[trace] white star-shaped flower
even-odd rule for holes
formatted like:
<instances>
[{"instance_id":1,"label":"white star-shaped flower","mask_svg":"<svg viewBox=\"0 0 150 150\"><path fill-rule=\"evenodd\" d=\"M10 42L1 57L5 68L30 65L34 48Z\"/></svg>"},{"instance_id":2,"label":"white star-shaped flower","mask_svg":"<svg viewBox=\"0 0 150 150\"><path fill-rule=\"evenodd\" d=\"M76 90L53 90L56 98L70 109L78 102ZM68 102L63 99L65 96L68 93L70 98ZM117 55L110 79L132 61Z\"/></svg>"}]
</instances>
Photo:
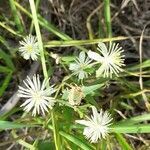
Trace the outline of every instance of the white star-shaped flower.
<instances>
[{"instance_id":1,"label":"white star-shaped flower","mask_svg":"<svg viewBox=\"0 0 150 150\"><path fill-rule=\"evenodd\" d=\"M19 107L24 107L24 109L26 112L30 112L32 109L32 115L35 116L37 115L35 114L40 114L40 110L44 116L45 115L45 111L48 112L48 108L52 109L54 105L55 101L56 100L52 97L50 96L56 91L53 88L53 86L48 87L49 81L48 79L44 79L44 80L41 85L41 83L39 77L39 75L33 75L33 77L32 79L28 77L27 78L23 83L24 83L25 87L19 86L18 95L20 97L22 97L26 99L26 101Z\"/></svg>"},{"instance_id":2,"label":"white star-shaped flower","mask_svg":"<svg viewBox=\"0 0 150 150\"><path fill-rule=\"evenodd\" d=\"M122 55L122 51L123 52L125 51L121 48L123 47L119 47L119 44L116 44L111 42L109 46L109 49L107 49L106 45L103 43L99 43L98 46L97 50L101 53L101 55L95 52L89 51L88 50L88 54L89 58L90 58L96 61L101 64L101 65L97 71L96 72L96 77L98 77L102 75L105 79L105 77L110 77L111 79L113 74L115 74L117 77L118 75L118 73L123 71L122 67L125 66L124 61L124 55Z\"/></svg>"},{"instance_id":3,"label":"white star-shaped flower","mask_svg":"<svg viewBox=\"0 0 150 150\"><path fill-rule=\"evenodd\" d=\"M75 63L71 63L69 67L70 70L72 71L78 76L79 80L81 80L88 77L88 71L87 73L85 69L88 67L89 63L90 65L91 60L87 57L86 56L85 52L81 51L83 52L80 52L79 57L78 56L75 60Z\"/></svg>"},{"instance_id":4,"label":"white star-shaped flower","mask_svg":"<svg viewBox=\"0 0 150 150\"><path fill-rule=\"evenodd\" d=\"M37 38L35 36L29 35L28 36L23 39L23 40L18 43L20 43L19 52L21 52L21 56L25 59L27 60L31 58L33 60L37 60L38 58L38 56L40 52L38 45Z\"/></svg>"},{"instance_id":5,"label":"white star-shaped flower","mask_svg":"<svg viewBox=\"0 0 150 150\"><path fill-rule=\"evenodd\" d=\"M87 120L76 120L76 122L85 126L87 126L84 129L83 135L92 143L94 143L99 142L97 141L103 138L105 139L109 132L109 126L112 124L110 123L112 120L111 116L107 111L103 112L101 108L100 112L99 114L97 110L94 105L93 107L92 105L92 109L93 115L92 114L91 118L87 118Z\"/></svg>"}]
</instances>

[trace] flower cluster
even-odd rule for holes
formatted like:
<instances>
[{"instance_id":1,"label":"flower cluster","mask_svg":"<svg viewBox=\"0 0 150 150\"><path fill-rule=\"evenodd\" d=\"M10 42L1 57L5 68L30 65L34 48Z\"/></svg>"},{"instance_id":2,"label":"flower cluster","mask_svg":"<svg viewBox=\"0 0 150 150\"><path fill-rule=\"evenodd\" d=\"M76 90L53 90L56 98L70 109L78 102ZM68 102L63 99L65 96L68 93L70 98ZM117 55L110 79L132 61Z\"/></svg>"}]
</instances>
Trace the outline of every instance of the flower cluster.
<instances>
[{"instance_id":1,"label":"flower cluster","mask_svg":"<svg viewBox=\"0 0 150 150\"><path fill-rule=\"evenodd\" d=\"M87 59L86 56L84 52L80 52L79 57L77 57L74 63L71 63L69 69L73 71L77 76L78 74L78 80L83 79L88 77L88 73L85 69L90 66L91 60L97 61L96 62L96 64L100 64L100 66L96 72L96 77L98 77L103 76L104 78L108 77L112 78L112 76L114 73L117 77L120 71L121 72L123 71L122 67L125 66L124 61L124 55L121 54L125 51L121 48L123 47L119 47L119 44L113 43L112 42L109 44L109 48L107 48L105 44L101 42L98 45L97 49L100 53L101 54L92 51L90 50L88 51L88 55Z\"/></svg>"},{"instance_id":2,"label":"flower cluster","mask_svg":"<svg viewBox=\"0 0 150 150\"><path fill-rule=\"evenodd\" d=\"M114 73L117 77L119 73L123 71L122 67L124 66L124 60L123 49L119 45L111 42L108 49L104 43L99 43L97 49L99 53L94 52L90 50L87 54L84 51L80 52L78 57L76 57L75 62L70 64L69 68L73 73L74 75L78 76L78 79L81 80L88 77L89 73L86 69L96 64L101 64L96 72L96 77L100 77L100 76L113 78L112 77ZM33 116L42 113L43 115L51 109L52 109L56 101L52 94L56 91L53 87L55 86L49 86L49 79L45 79L41 83L39 75L33 75L33 78L28 77L23 82L25 86L19 86L18 96L27 99L21 106L27 112L31 111ZM107 111L103 111L102 108L99 113L94 105L92 108L92 113L91 117L87 117L86 120L77 120L75 122L85 126L83 134L91 143L95 143L99 140L103 138L105 139L109 132L112 119L111 115ZM22 41L20 41L20 46L19 50L24 59L28 59L37 60L40 52L37 40L35 36L29 35ZM75 106L80 105L81 101L84 96L84 94L81 88L77 86L75 86L70 89L69 95L68 93L68 98L70 105ZM51 56L56 59L59 57L55 55ZM92 64L92 60L97 61Z\"/></svg>"},{"instance_id":3,"label":"flower cluster","mask_svg":"<svg viewBox=\"0 0 150 150\"><path fill-rule=\"evenodd\" d=\"M121 72L123 71L122 67L125 66L124 61L124 55L122 55L123 51L122 47L119 47L119 44L114 43L110 42L109 47L108 49L105 44L101 42L98 45L97 49L100 53L101 54L92 51L90 50L88 51L88 55L87 57L84 51L80 52L78 57L75 60L75 62L70 64L69 69L76 75L77 75L79 80L81 80L85 78L87 78L89 73L85 70L90 66L91 61L94 60L98 63L100 64L100 66L98 70L96 72L96 77L100 77L100 76L113 78L112 77L112 76L114 73L117 77L120 71ZM38 56L40 52L37 41L36 37L29 35L22 41L20 41L20 46L19 50L24 59L28 59L37 60Z\"/></svg>"}]
</instances>

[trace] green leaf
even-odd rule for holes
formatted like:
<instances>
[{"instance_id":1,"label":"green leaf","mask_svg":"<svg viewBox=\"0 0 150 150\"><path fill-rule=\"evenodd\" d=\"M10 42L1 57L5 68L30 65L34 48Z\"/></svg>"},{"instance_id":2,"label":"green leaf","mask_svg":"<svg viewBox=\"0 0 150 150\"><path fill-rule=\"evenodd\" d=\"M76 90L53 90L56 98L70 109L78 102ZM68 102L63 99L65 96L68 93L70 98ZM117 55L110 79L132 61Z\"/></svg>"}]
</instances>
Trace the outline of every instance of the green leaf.
<instances>
[{"instance_id":1,"label":"green leaf","mask_svg":"<svg viewBox=\"0 0 150 150\"><path fill-rule=\"evenodd\" d=\"M7 67L1 66L0 67L0 72L5 73L9 73L13 71Z\"/></svg>"},{"instance_id":2,"label":"green leaf","mask_svg":"<svg viewBox=\"0 0 150 150\"><path fill-rule=\"evenodd\" d=\"M143 68L150 67L150 60L146 60L142 62L141 67ZM134 71L140 68L140 64L136 64L138 65L134 65L132 66L127 68L127 70L132 71Z\"/></svg>"},{"instance_id":3,"label":"green leaf","mask_svg":"<svg viewBox=\"0 0 150 150\"><path fill-rule=\"evenodd\" d=\"M117 123L117 125L131 125L136 124L141 122L150 120L150 113L148 114L144 114L139 116L133 117L132 118L123 120Z\"/></svg>"},{"instance_id":4,"label":"green leaf","mask_svg":"<svg viewBox=\"0 0 150 150\"><path fill-rule=\"evenodd\" d=\"M39 150L50 150L51 148L51 150L55 149L55 147L54 143L53 143L49 141L45 140L46 141L39 141L36 148Z\"/></svg>"},{"instance_id":5,"label":"green leaf","mask_svg":"<svg viewBox=\"0 0 150 150\"><path fill-rule=\"evenodd\" d=\"M86 100L88 104L91 104L95 106L99 106L98 105L93 96L91 95L89 95L85 97L85 101Z\"/></svg>"},{"instance_id":6,"label":"green leaf","mask_svg":"<svg viewBox=\"0 0 150 150\"><path fill-rule=\"evenodd\" d=\"M10 56L0 49L0 57L4 60L6 64L10 69L15 70L15 68L11 59Z\"/></svg>"},{"instance_id":7,"label":"green leaf","mask_svg":"<svg viewBox=\"0 0 150 150\"><path fill-rule=\"evenodd\" d=\"M116 133L115 135L120 145L123 150L133 150L131 146L127 143L126 139L121 135L123 134Z\"/></svg>"},{"instance_id":8,"label":"green leaf","mask_svg":"<svg viewBox=\"0 0 150 150\"><path fill-rule=\"evenodd\" d=\"M68 64L73 61L75 60L75 56L64 56L66 57L61 57L61 61L62 60L64 64Z\"/></svg>"},{"instance_id":9,"label":"green leaf","mask_svg":"<svg viewBox=\"0 0 150 150\"><path fill-rule=\"evenodd\" d=\"M124 108L128 110L133 110L135 108L129 104L128 104L124 102L120 102L120 105Z\"/></svg>"},{"instance_id":10,"label":"green leaf","mask_svg":"<svg viewBox=\"0 0 150 150\"><path fill-rule=\"evenodd\" d=\"M123 125L125 126L121 125L117 126L119 125L113 125L110 130L112 131L110 132L121 133L150 133L150 124L145 124L147 125L143 124L138 124L140 125L131 125L127 126L129 125Z\"/></svg>"},{"instance_id":11,"label":"green leaf","mask_svg":"<svg viewBox=\"0 0 150 150\"><path fill-rule=\"evenodd\" d=\"M105 85L103 84L95 84L97 85L87 86L83 86L82 89L85 96L89 94L91 94L96 90L102 87L103 86Z\"/></svg>"},{"instance_id":12,"label":"green leaf","mask_svg":"<svg viewBox=\"0 0 150 150\"><path fill-rule=\"evenodd\" d=\"M0 130L11 129L21 128L26 127L34 127L38 125L34 125L32 124L33 125L25 124L15 123L13 122L0 120Z\"/></svg>"},{"instance_id":13,"label":"green leaf","mask_svg":"<svg viewBox=\"0 0 150 150\"><path fill-rule=\"evenodd\" d=\"M5 113L0 113L0 120L8 120L6 119L15 113L18 113L18 111L22 110L21 107L15 107L9 111ZM1 112L2 112L2 111L1 110Z\"/></svg>"},{"instance_id":14,"label":"green leaf","mask_svg":"<svg viewBox=\"0 0 150 150\"><path fill-rule=\"evenodd\" d=\"M105 139L101 139L100 146L100 150L107 150L107 143Z\"/></svg>"},{"instance_id":15,"label":"green leaf","mask_svg":"<svg viewBox=\"0 0 150 150\"><path fill-rule=\"evenodd\" d=\"M62 131L59 131L60 135L64 137L68 140L72 142L76 145L84 150L93 150L94 148L89 145L81 140L82 139L79 139L73 135L66 133Z\"/></svg>"},{"instance_id":16,"label":"green leaf","mask_svg":"<svg viewBox=\"0 0 150 150\"><path fill-rule=\"evenodd\" d=\"M4 80L2 86L0 88L0 96L2 96L8 85L11 79L12 75L12 73L9 73Z\"/></svg>"}]
</instances>

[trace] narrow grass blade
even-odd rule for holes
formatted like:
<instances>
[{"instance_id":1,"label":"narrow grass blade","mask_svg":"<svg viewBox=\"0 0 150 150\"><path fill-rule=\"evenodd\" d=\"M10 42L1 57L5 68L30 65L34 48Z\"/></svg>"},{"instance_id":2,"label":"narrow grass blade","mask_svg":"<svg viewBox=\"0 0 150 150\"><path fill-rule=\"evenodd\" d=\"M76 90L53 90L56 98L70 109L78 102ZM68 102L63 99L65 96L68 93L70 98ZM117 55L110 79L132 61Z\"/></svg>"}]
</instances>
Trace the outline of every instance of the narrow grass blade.
<instances>
[{"instance_id":1,"label":"narrow grass blade","mask_svg":"<svg viewBox=\"0 0 150 150\"><path fill-rule=\"evenodd\" d=\"M11 55L6 54L3 50L0 49L0 58L2 58L5 62L5 63L10 69L15 70L15 68L10 56Z\"/></svg>"},{"instance_id":2,"label":"narrow grass blade","mask_svg":"<svg viewBox=\"0 0 150 150\"><path fill-rule=\"evenodd\" d=\"M0 120L0 130L13 129L21 128L28 127L36 127L37 125L24 124L11 122L10 121L6 121Z\"/></svg>"},{"instance_id":3,"label":"narrow grass blade","mask_svg":"<svg viewBox=\"0 0 150 150\"><path fill-rule=\"evenodd\" d=\"M133 150L131 146L127 143L126 139L121 135L123 134L116 133L115 135L121 147L121 149L126 150Z\"/></svg>"},{"instance_id":4,"label":"narrow grass blade","mask_svg":"<svg viewBox=\"0 0 150 150\"><path fill-rule=\"evenodd\" d=\"M36 0L35 4L36 6L36 12L38 12L39 4L40 4L40 0ZM33 19L30 26L30 33L31 35L34 29L33 26L34 28Z\"/></svg>"},{"instance_id":5,"label":"narrow grass blade","mask_svg":"<svg viewBox=\"0 0 150 150\"><path fill-rule=\"evenodd\" d=\"M84 150L94 150L94 147L91 146L77 138L73 135L67 133L63 131L59 131L59 134L64 137L68 140L75 144L76 145ZM52 125L48 125L48 128L52 130L53 130L53 126Z\"/></svg>"},{"instance_id":6,"label":"narrow grass blade","mask_svg":"<svg viewBox=\"0 0 150 150\"><path fill-rule=\"evenodd\" d=\"M7 30L9 32L17 36L22 37L23 37L23 36L19 34L10 27L6 25L5 24L5 23L0 22L0 26Z\"/></svg>"},{"instance_id":7,"label":"narrow grass blade","mask_svg":"<svg viewBox=\"0 0 150 150\"><path fill-rule=\"evenodd\" d=\"M0 72L3 73L9 73L13 71L7 67L4 66L0 66Z\"/></svg>"},{"instance_id":8,"label":"narrow grass blade","mask_svg":"<svg viewBox=\"0 0 150 150\"><path fill-rule=\"evenodd\" d=\"M149 121L150 119L150 113L148 114L144 114L139 116L133 117L132 118L123 120L117 123L117 125L128 125L126 124L131 125L135 124L145 121Z\"/></svg>"},{"instance_id":9,"label":"narrow grass blade","mask_svg":"<svg viewBox=\"0 0 150 150\"><path fill-rule=\"evenodd\" d=\"M75 40L61 41L51 41L44 44L44 45L46 48L57 47L63 47L76 46L85 45L98 44L100 42L104 42L115 41L124 40L128 39L128 37L118 36L120 37L107 38L99 39L85 40Z\"/></svg>"},{"instance_id":10,"label":"narrow grass blade","mask_svg":"<svg viewBox=\"0 0 150 150\"><path fill-rule=\"evenodd\" d=\"M138 70L140 67L141 65L141 68L145 68L150 67L150 60L146 60L144 61L140 64L136 64L128 67L127 70L129 71L133 71L131 72Z\"/></svg>"},{"instance_id":11,"label":"narrow grass blade","mask_svg":"<svg viewBox=\"0 0 150 150\"><path fill-rule=\"evenodd\" d=\"M95 149L91 147L91 146L84 142L79 139L73 135L66 133L62 131L58 132L60 133L60 135L64 137L68 140L72 142L82 149L85 150L92 150Z\"/></svg>"},{"instance_id":12,"label":"narrow grass blade","mask_svg":"<svg viewBox=\"0 0 150 150\"><path fill-rule=\"evenodd\" d=\"M8 50L12 49L9 45L4 37L0 35L0 41Z\"/></svg>"},{"instance_id":13,"label":"narrow grass blade","mask_svg":"<svg viewBox=\"0 0 150 150\"><path fill-rule=\"evenodd\" d=\"M5 78L2 85L1 84L0 91L0 96L2 96L8 86L9 83L12 77L12 72L10 72Z\"/></svg>"},{"instance_id":14,"label":"narrow grass blade","mask_svg":"<svg viewBox=\"0 0 150 150\"><path fill-rule=\"evenodd\" d=\"M119 125L113 125L111 129L111 132L120 133L150 133L150 124L146 124L145 126L145 124L135 125L129 125L127 124L123 126L122 125L118 126Z\"/></svg>"},{"instance_id":15,"label":"narrow grass blade","mask_svg":"<svg viewBox=\"0 0 150 150\"><path fill-rule=\"evenodd\" d=\"M14 2L16 1L13 0L9 0L9 2L12 12L13 17L14 15L14 20L17 27L20 33L24 32L23 31L23 27L20 20L19 15L18 13Z\"/></svg>"},{"instance_id":16,"label":"narrow grass blade","mask_svg":"<svg viewBox=\"0 0 150 150\"><path fill-rule=\"evenodd\" d=\"M38 44L40 51L41 62L44 76L47 80L48 76L46 64L44 52L43 43L41 34L38 20L37 16L36 9L35 5L34 0L29 0L31 10L32 14L33 21L37 37Z\"/></svg>"},{"instance_id":17,"label":"narrow grass blade","mask_svg":"<svg viewBox=\"0 0 150 150\"><path fill-rule=\"evenodd\" d=\"M112 37L112 33L111 24L111 17L110 4L110 0L104 0L104 13L107 30L107 33L108 37Z\"/></svg>"}]
</instances>

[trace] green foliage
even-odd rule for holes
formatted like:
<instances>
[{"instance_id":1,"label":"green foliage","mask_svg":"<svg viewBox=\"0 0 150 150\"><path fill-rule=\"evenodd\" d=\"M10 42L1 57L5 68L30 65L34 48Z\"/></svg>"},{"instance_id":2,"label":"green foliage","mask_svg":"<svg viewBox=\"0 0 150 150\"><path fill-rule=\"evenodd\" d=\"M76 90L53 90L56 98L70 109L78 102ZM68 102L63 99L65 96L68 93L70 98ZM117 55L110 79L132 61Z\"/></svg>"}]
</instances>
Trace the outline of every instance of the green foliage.
<instances>
[{"instance_id":1,"label":"green foliage","mask_svg":"<svg viewBox=\"0 0 150 150\"><path fill-rule=\"evenodd\" d=\"M116 133L115 135L122 149L127 150L133 150L126 140L122 135L123 134Z\"/></svg>"},{"instance_id":2,"label":"green foliage","mask_svg":"<svg viewBox=\"0 0 150 150\"><path fill-rule=\"evenodd\" d=\"M50 142L45 140L46 141L39 141L36 148L39 150L45 150L54 149L55 148L54 143Z\"/></svg>"},{"instance_id":3,"label":"green foliage","mask_svg":"<svg viewBox=\"0 0 150 150\"><path fill-rule=\"evenodd\" d=\"M0 65L0 72L4 74L4 76L5 76L3 81L0 81L1 83L0 92L0 96L2 96L9 84L11 80L12 76L12 74L15 70L15 68L11 57L9 56L11 55L9 55L2 50L0 48L0 60L2 61L3 65Z\"/></svg>"},{"instance_id":4,"label":"green foliage","mask_svg":"<svg viewBox=\"0 0 150 150\"><path fill-rule=\"evenodd\" d=\"M13 129L21 128L28 127L34 127L37 125L33 125L31 124L32 125L26 124L17 123L13 122L0 120L0 130Z\"/></svg>"},{"instance_id":5,"label":"green foliage","mask_svg":"<svg viewBox=\"0 0 150 150\"><path fill-rule=\"evenodd\" d=\"M73 135L68 134L62 131L58 132L60 133L60 135L64 137L68 140L72 142L82 149L85 150L93 150L93 148L89 145L80 139Z\"/></svg>"}]
</instances>

